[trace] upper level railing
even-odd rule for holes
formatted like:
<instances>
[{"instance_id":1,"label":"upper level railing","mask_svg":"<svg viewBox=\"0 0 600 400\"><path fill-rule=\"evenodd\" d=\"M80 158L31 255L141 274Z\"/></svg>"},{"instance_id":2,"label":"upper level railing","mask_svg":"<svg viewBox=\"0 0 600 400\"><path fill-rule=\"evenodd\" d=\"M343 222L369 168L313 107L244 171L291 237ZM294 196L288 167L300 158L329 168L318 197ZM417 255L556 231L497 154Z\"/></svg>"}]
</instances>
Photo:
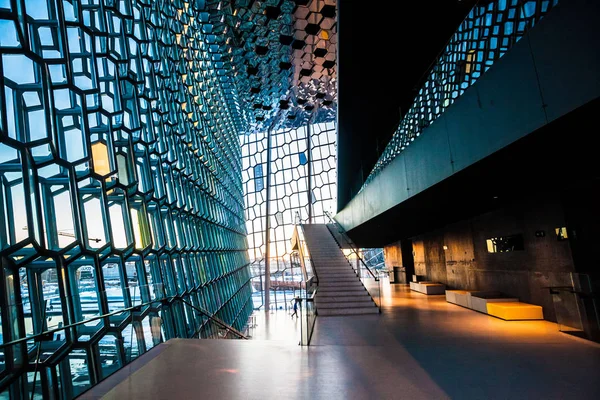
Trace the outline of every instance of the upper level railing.
<instances>
[{"instance_id":1,"label":"upper level railing","mask_svg":"<svg viewBox=\"0 0 600 400\"><path fill-rule=\"evenodd\" d=\"M67 337L83 338L89 336L95 326L104 323L111 326L123 325L132 322L134 314L147 312L151 308L155 308L161 304L170 309L174 303L179 302L187 307L192 313L196 313L201 318L192 318L194 322L193 331L189 330L188 337L192 338L213 339L249 339L244 334L209 312L187 301L181 295L158 298L145 302L141 302L140 291L146 290L152 293L163 293L163 285L156 284L132 287L131 295L133 306L103 313L99 315L91 315L89 310L76 310L79 321L64 325L60 324L55 328L43 328L31 335L0 344L0 366L8 361L15 364L20 359L15 355L26 355L21 365L13 365L14 368L33 368L33 383L31 389L33 394L36 389L38 371L45 367L49 359L48 354L65 345ZM140 330L131 328L129 335L122 335L122 339L127 345L123 360L116 350L113 354L104 354L105 360L111 359L114 365L123 366L134 359L134 352L139 353L139 349L135 350L134 341L141 335L152 342L147 344L146 350L165 340L161 331L163 324L162 318L158 317L154 318L158 323L153 322L148 326L139 326ZM48 300L44 300L41 307L42 311L34 325L44 327L46 319L51 317L54 312L54 305ZM9 305L9 315L16 315L24 309L27 304ZM100 338L98 346L105 348L110 342ZM85 307L89 307L96 299L84 300ZM106 292L101 292L101 296L111 296Z\"/></svg>"},{"instance_id":2,"label":"upper level railing","mask_svg":"<svg viewBox=\"0 0 600 400\"><path fill-rule=\"evenodd\" d=\"M408 146L471 86L499 59L557 4L559 0L483 0L478 2L460 25L434 64L426 80L415 99L414 103L400 122L392 138L384 150L361 189L365 188L378 173L382 170Z\"/></svg>"},{"instance_id":3,"label":"upper level railing","mask_svg":"<svg viewBox=\"0 0 600 400\"><path fill-rule=\"evenodd\" d=\"M331 225L335 226L336 231L339 233L339 236L344 243L338 243L342 249L347 248L350 250L350 254L344 253L350 263L363 284L369 293L373 300L381 310L381 295L383 290L382 283L382 277L379 271L372 268L366 263L361 255L359 250L352 240L347 234L345 230L333 217L327 210L325 214L328 218ZM338 238L335 235L334 237L338 242Z\"/></svg>"}]
</instances>

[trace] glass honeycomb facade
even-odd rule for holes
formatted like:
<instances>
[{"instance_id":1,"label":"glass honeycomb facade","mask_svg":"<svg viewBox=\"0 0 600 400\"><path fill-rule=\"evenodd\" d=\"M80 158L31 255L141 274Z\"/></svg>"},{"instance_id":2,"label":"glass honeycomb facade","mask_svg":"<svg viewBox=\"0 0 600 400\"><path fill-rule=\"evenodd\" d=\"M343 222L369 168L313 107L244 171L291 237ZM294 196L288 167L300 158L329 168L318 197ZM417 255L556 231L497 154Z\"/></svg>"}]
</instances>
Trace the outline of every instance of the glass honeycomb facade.
<instances>
[{"instance_id":1,"label":"glass honeycomb facade","mask_svg":"<svg viewBox=\"0 0 600 400\"><path fill-rule=\"evenodd\" d=\"M301 274L299 269L293 270L290 262L291 240L296 223L325 223L329 221L324 212L335 212L337 190L336 159L336 126L332 121L295 128L283 128L270 132L240 136L242 151L243 175L249 248L254 291L254 305L258 308L265 306L284 307L293 296L295 290L300 287ZM265 289L270 291L269 302L265 298Z\"/></svg>"},{"instance_id":2,"label":"glass honeycomb facade","mask_svg":"<svg viewBox=\"0 0 600 400\"><path fill-rule=\"evenodd\" d=\"M472 9L450 40L431 70L425 82L419 91L413 104L399 124L392 138L384 150L364 184L363 188L384 168L408 146L449 107L495 63L557 4L559 0L494 0L480 2Z\"/></svg>"},{"instance_id":3,"label":"glass honeycomb facade","mask_svg":"<svg viewBox=\"0 0 600 400\"><path fill-rule=\"evenodd\" d=\"M0 398L73 398L129 362L169 338L205 337L206 317L194 308L203 310L241 331L252 309L243 195L241 152L239 137L242 120L213 27L206 2L126 0L0 0Z\"/></svg>"}]
</instances>

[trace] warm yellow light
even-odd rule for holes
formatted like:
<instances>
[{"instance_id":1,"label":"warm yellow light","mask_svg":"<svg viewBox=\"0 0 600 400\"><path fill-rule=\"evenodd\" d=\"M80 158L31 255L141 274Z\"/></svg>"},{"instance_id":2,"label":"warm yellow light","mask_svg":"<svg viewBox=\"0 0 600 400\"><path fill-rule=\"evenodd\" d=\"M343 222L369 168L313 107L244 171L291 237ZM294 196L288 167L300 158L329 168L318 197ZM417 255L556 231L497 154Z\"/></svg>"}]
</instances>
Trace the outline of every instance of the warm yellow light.
<instances>
[{"instance_id":1,"label":"warm yellow light","mask_svg":"<svg viewBox=\"0 0 600 400\"><path fill-rule=\"evenodd\" d=\"M147 221L141 213L144 211L133 208L131 208L130 213L134 236L135 244L136 249L143 249L149 244L148 239L148 225Z\"/></svg>"},{"instance_id":2,"label":"warm yellow light","mask_svg":"<svg viewBox=\"0 0 600 400\"><path fill-rule=\"evenodd\" d=\"M94 172L100 175L106 175L111 172L108 153L108 148L106 144L101 142L97 142L92 144L92 154L93 166Z\"/></svg>"},{"instance_id":3,"label":"warm yellow light","mask_svg":"<svg viewBox=\"0 0 600 400\"><path fill-rule=\"evenodd\" d=\"M472 64L474 60L475 56L475 50L470 50L467 55L466 65L465 72L468 73L466 74L471 73L472 68Z\"/></svg>"},{"instance_id":4,"label":"warm yellow light","mask_svg":"<svg viewBox=\"0 0 600 400\"><path fill-rule=\"evenodd\" d=\"M543 319L543 312L541 306L518 302L487 302L487 310L488 314L506 320L536 320Z\"/></svg>"},{"instance_id":5,"label":"warm yellow light","mask_svg":"<svg viewBox=\"0 0 600 400\"><path fill-rule=\"evenodd\" d=\"M320 37L325 40L329 40L329 35L328 31L327 31L323 29L320 34Z\"/></svg>"}]
</instances>

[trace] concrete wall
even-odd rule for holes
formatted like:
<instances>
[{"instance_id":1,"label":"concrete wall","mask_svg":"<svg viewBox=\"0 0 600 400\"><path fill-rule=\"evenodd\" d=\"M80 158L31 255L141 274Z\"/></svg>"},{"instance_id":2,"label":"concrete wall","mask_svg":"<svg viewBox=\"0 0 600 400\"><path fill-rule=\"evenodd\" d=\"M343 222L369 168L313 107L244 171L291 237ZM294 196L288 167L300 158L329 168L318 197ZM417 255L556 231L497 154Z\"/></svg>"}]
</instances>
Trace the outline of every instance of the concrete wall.
<instances>
[{"instance_id":1,"label":"concrete wall","mask_svg":"<svg viewBox=\"0 0 600 400\"><path fill-rule=\"evenodd\" d=\"M534 199L525 199L521 202L471 219L447 226L440 230L426 233L413 238L413 249L415 256L415 267L418 275L424 275L429 280L445 283L451 288L477 290L498 290L519 298L523 302L542 305L546 319L555 321L553 303L547 287L569 284L569 272L574 272L574 268L569 241L557 241L554 229L566 225L562 205L548 196L544 200ZM525 250L502 253L488 253L486 239L505 235L523 234ZM546 237L536 237L536 231L545 231Z\"/></svg>"},{"instance_id":2,"label":"concrete wall","mask_svg":"<svg viewBox=\"0 0 600 400\"><path fill-rule=\"evenodd\" d=\"M382 171L372 181L365 189L354 197L343 210L339 211L335 218L348 232L363 224L510 144L600 96L600 55L595 38L600 37L600 2L585 0L563 0L501 59L497 62L440 117Z\"/></svg>"},{"instance_id":3,"label":"concrete wall","mask_svg":"<svg viewBox=\"0 0 600 400\"><path fill-rule=\"evenodd\" d=\"M384 254L384 260L386 268L390 274L389 273L390 278L390 282L394 282L393 267L395 266L399 267L403 265L402 260L401 246L399 240L398 242L392 243L388 245L383 248Z\"/></svg>"}]
</instances>

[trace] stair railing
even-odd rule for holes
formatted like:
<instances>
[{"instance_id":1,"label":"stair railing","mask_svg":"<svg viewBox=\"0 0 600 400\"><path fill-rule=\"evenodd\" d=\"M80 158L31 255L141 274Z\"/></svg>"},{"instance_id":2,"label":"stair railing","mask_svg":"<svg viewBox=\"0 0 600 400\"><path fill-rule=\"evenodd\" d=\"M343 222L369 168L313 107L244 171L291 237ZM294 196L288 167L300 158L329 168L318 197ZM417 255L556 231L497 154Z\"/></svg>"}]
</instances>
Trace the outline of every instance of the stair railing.
<instances>
[{"instance_id":1,"label":"stair railing","mask_svg":"<svg viewBox=\"0 0 600 400\"><path fill-rule=\"evenodd\" d=\"M0 343L0 351L5 351L16 346L25 346L27 342L40 343L50 342L55 340L55 334L64 334L69 331L76 336L77 332L76 329L95 321L103 320L108 321L110 317L113 317L129 313L125 320L129 320L133 321L133 312L139 312L149 306L160 303L165 304L170 304L176 301L179 301L186 304L212 322L230 334L229 337L235 337L241 339L249 339L245 335L207 311L197 307L183 299L181 295L159 298L131 306L88 318L51 329L46 329L39 333L12 340L4 343ZM160 287L162 291L162 285L155 284L153 285L143 285L143 287ZM190 338L194 338L199 333L201 333L199 328ZM198 338L207 338L199 336Z\"/></svg>"},{"instance_id":2,"label":"stair railing","mask_svg":"<svg viewBox=\"0 0 600 400\"><path fill-rule=\"evenodd\" d=\"M296 212L295 221L295 228L293 244L294 251L292 258L297 257L302 271L303 278L300 288L300 296L294 301L299 301L299 311L301 326L301 335L299 345L306 346L310 345L311 340L316 320L318 314L315 299L318 288L318 276L310 253L306 246L304 229L299 212Z\"/></svg>"},{"instance_id":3,"label":"stair railing","mask_svg":"<svg viewBox=\"0 0 600 400\"><path fill-rule=\"evenodd\" d=\"M334 225L341 238L345 242L347 247L343 246L343 244L339 242L337 237L331 233L341 249L347 248L352 252L349 254L343 252L346 258L365 287L381 313L381 296L383 289L383 280L379 271L373 271L363 259L354 243L345 230L332 216L327 210L325 214L330 221L330 225ZM351 259L353 254L356 260ZM363 268L359 268L361 264ZM365 270L367 274L364 273Z\"/></svg>"},{"instance_id":4,"label":"stair railing","mask_svg":"<svg viewBox=\"0 0 600 400\"><path fill-rule=\"evenodd\" d=\"M175 298L185 304L201 315L205 320L195 332L192 337L219 339L243 339L247 341L248 337L230 325L206 311L181 298Z\"/></svg>"}]
</instances>

